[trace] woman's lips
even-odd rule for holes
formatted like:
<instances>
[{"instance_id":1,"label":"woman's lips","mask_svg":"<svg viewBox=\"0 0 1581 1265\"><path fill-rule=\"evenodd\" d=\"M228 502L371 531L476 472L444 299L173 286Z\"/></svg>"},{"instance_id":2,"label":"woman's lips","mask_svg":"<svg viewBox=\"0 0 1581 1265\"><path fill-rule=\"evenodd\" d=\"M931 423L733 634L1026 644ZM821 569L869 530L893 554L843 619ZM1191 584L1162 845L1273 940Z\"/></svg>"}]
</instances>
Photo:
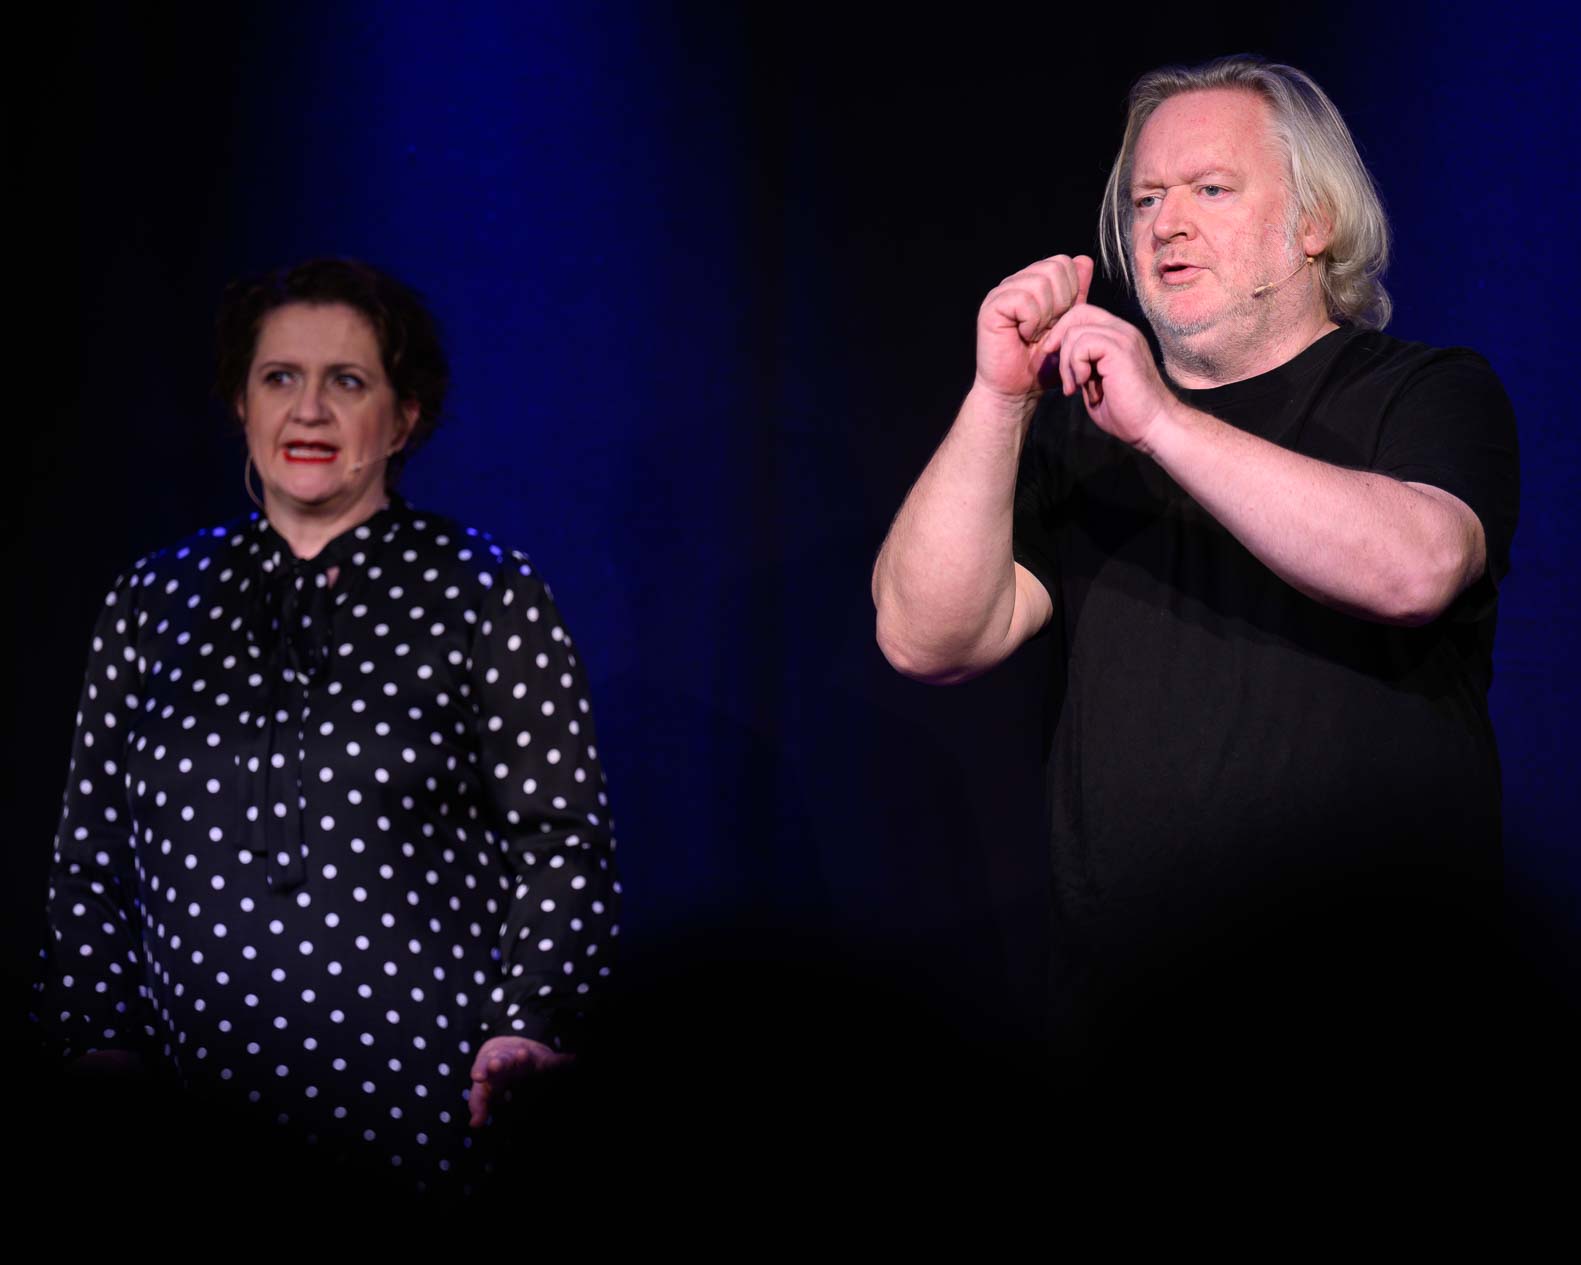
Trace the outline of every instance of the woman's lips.
<instances>
[{"instance_id":1,"label":"woman's lips","mask_svg":"<svg viewBox=\"0 0 1581 1265\"><path fill-rule=\"evenodd\" d=\"M338 449L330 445L317 443L294 443L283 446L284 460L293 463L323 464L334 461L338 455Z\"/></svg>"}]
</instances>

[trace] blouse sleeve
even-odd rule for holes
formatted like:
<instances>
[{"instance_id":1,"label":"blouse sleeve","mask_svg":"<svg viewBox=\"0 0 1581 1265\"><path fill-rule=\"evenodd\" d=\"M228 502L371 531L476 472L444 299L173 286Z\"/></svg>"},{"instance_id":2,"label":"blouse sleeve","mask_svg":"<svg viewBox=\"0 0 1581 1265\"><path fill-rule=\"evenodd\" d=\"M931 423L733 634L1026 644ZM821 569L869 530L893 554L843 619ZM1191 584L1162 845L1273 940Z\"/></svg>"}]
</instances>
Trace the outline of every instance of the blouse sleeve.
<instances>
[{"instance_id":1,"label":"blouse sleeve","mask_svg":"<svg viewBox=\"0 0 1581 1265\"><path fill-rule=\"evenodd\" d=\"M129 813L124 754L144 666L136 648L138 570L134 570L120 579L105 599L94 633L78 712L63 809L55 840L47 893L47 944L41 956L36 1013L45 1039L59 1058L69 1059L96 1049L142 1049L155 1035L142 984L142 963L138 946L134 826Z\"/></svg>"},{"instance_id":2,"label":"blouse sleeve","mask_svg":"<svg viewBox=\"0 0 1581 1265\"><path fill-rule=\"evenodd\" d=\"M470 671L477 694L481 773L492 793L497 845L503 853L510 886L502 912L498 949L500 977L489 994L481 1027L484 1035L519 1035L568 1049L610 969L614 939L619 935L615 843L584 673L549 591L522 554L506 553L506 566L484 578L491 590L482 605Z\"/></svg>"}]
</instances>

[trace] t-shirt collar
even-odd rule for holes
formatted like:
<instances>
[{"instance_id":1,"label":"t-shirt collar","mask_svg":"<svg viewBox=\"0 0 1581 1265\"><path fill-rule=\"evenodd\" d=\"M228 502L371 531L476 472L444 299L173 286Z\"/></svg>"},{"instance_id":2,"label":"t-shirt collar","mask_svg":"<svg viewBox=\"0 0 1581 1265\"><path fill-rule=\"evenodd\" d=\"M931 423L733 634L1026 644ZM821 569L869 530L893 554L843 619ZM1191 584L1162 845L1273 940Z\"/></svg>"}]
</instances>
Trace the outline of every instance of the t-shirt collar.
<instances>
[{"instance_id":1,"label":"t-shirt collar","mask_svg":"<svg viewBox=\"0 0 1581 1265\"><path fill-rule=\"evenodd\" d=\"M1285 395L1324 372L1343 347L1358 331L1350 325L1341 325L1315 341L1289 360L1260 375L1211 388L1174 388L1178 396L1188 403L1201 404L1224 400L1248 400L1268 395Z\"/></svg>"}]
</instances>

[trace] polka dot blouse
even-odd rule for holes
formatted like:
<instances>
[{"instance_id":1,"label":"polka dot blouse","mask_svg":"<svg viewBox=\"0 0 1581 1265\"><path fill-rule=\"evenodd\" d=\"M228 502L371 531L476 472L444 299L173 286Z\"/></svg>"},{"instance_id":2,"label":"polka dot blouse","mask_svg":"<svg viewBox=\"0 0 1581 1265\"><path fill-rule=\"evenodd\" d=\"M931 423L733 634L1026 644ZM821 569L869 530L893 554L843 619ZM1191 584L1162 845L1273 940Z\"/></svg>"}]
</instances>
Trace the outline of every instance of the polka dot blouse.
<instances>
[{"instance_id":1,"label":"polka dot blouse","mask_svg":"<svg viewBox=\"0 0 1581 1265\"><path fill-rule=\"evenodd\" d=\"M399 500L301 562L264 518L210 530L136 562L109 593L93 636L49 888L49 930L37 1015L64 1058L96 1049L137 1049L169 1066L184 1084L223 1094L324 1148L345 1147L426 1180L444 1180L467 1142L469 1070L477 1047L492 1035L525 1035L566 1049L605 976L619 930L613 837L583 671L548 590L522 555Z\"/></svg>"}]
</instances>

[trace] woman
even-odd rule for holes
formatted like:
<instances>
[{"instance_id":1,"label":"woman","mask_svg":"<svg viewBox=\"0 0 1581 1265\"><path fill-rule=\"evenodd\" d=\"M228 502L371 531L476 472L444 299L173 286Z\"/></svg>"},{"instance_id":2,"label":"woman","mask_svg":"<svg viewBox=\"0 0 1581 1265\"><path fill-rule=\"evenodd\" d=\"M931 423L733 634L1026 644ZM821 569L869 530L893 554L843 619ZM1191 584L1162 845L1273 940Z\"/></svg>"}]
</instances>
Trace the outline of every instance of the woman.
<instances>
[{"instance_id":1,"label":"woman","mask_svg":"<svg viewBox=\"0 0 1581 1265\"><path fill-rule=\"evenodd\" d=\"M92 643L50 883L50 937L39 1014L64 1056L82 1067L151 1062L351 1163L395 1169L424 1188L460 1184L471 1139L512 1081L566 1060L618 933L611 827L582 670L548 591L525 558L450 520L411 508L393 490L400 467L436 426L449 375L431 318L408 289L363 264L324 259L228 289L221 312L218 389L241 423L264 512L139 559L108 594Z\"/></svg>"}]
</instances>

